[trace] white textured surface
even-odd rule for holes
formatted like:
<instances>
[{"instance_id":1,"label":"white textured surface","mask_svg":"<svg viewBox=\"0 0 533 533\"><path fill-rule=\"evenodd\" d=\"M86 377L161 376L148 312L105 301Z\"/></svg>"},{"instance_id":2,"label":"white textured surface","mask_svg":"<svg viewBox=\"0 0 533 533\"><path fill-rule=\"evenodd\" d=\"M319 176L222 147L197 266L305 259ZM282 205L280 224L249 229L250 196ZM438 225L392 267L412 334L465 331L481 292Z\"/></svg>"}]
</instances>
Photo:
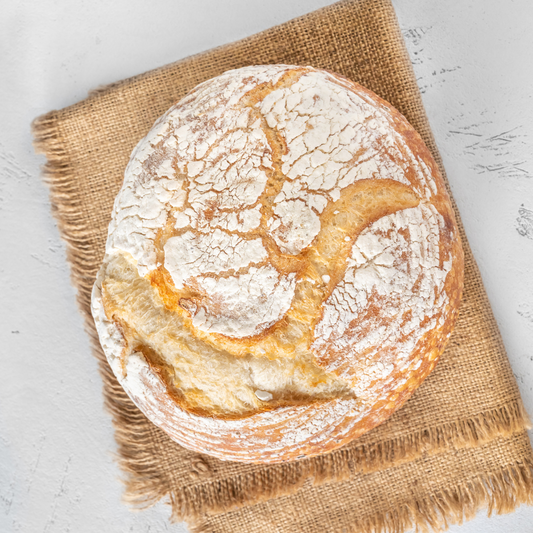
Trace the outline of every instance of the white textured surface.
<instances>
[{"instance_id":1,"label":"white textured surface","mask_svg":"<svg viewBox=\"0 0 533 533\"><path fill-rule=\"evenodd\" d=\"M0 244L2 251L0 328L2 348L0 366L0 532L110 532L186 531L183 525L168 525L168 509L162 504L140 514L132 514L121 503L120 473L112 459L114 444L109 416L103 411L100 382L70 287L63 247L51 216L47 193L37 174L43 159L32 154L29 122L38 114L73 103L85 97L88 90L250 34L332 2L321 0L226 0L161 0L154 4L138 0L92 1L31 0L5 3L0 24L1 73L0 94L2 123L0 130ZM533 158L531 149L533 130L532 70L526 66L533 43L530 21L533 16L533 4L529 1L394 0L423 94L424 101L474 253L478 261L527 409L533 414ZM468 524L450 528L461 533L510 531L520 533L531 531L533 508L522 507L516 514L488 519L482 515Z\"/></svg>"}]
</instances>

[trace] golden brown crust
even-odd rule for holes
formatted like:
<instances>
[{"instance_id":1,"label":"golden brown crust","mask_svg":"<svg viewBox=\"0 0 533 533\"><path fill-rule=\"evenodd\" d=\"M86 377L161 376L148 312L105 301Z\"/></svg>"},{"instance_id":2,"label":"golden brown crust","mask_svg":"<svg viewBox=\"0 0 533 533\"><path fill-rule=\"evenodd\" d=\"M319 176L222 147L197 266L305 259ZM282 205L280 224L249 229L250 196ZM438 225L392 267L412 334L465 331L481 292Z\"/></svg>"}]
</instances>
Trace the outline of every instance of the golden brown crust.
<instances>
[{"instance_id":1,"label":"golden brown crust","mask_svg":"<svg viewBox=\"0 0 533 533\"><path fill-rule=\"evenodd\" d=\"M201 111L202 95L209 94L207 81L172 109L185 116L171 134L162 128L173 121L171 112L155 126L165 133L138 146L129 168L146 152L143 174L134 174L131 189L157 187L164 158L170 155L173 172L187 194L180 206L171 187L162 221L149 243L157 261L150 267L144 255L148 245L117 244L117 235L132 201L118 198L106 258L93 296L94 314L101 337L115 333L113 328L119 325L121 371L115 371L124 387L144 413L181 445L225 459L252 462L279 462L322 453L339 447L383 422L406 401L434 368L456 321L463 284L463 253L452 208L442 177L422 139L398 111L370 91L338 75L304 67L251 67L249 77L230 73L219 86L218 109L231 104L230 85L240 78L242 94L236 108L247 121L244 127L252 155L247 156L227 140L237 128L220 133L220 115L205 123L219 138L199 160L204 170L241 157L256 157L256 167L265 180L261 194L239 207L228 207L234 199L215 184L216 194L202 186L203 174L196 174L192 163L180 164L180 136L175 132L208 111ZM305 150L313 156L311 130L323 127L314 120L321 99L338 98L347 106L352 93L363 118L354 117L355 133L344 149L327 155L345 169L359 169L356 177L335 189L323 189L302 180L294 169L306 157ZM184 274L190 263L170 262L170 252L196 254L206 234L219 235L226 239L224 246L240 247L253 258L247 263L241 260ZM310 94L314 76L333 90L323 89L309 106L302 96L294 121L307 116L305 149L298 157L290 124L268 109L269 98L285 90ZM231 281L245 279L262 294L256 307L242 313L227 297ZM274 276L286 288L271 296L261 288ZM253 393L263 384L270 386L270 400L258 400ZM258 224L249 226L239 213L258 211ZM272 309L291 291L292 297L276 318ZM376 328L394 332L373 343ZM300 230L294 213L306 201ZM303 184L292 200L288 191L299 179ZM325 106L318 119L337 120ZM197 106L200 111L191 120L184 112ZM269 275L258 283L251 275L263 271ZM206 136L199 136L195 146L196 156ZM400 282L387 278L396 268ZM243 198L253 181L245 179ZM318 220L318 230L313 234L307 230ZM347 138L348 123L337 136ZM194 201L205 194L201 210ZM113 349L105 349L109 359L114 361ZM138 232L149 235L153 224ZM261 83L262 75L278 78ZM126 198L128 173L121 196ZM285 201L289 215L280 214ZM238 316L242 316L243 330L239 330ZM372 276L362 279L365 267ZM174 149L167 148L174 135ZM230 213L238 213L229 224ZM357 308L362 297L365 308Z\"/></svg>"}]
</instances>

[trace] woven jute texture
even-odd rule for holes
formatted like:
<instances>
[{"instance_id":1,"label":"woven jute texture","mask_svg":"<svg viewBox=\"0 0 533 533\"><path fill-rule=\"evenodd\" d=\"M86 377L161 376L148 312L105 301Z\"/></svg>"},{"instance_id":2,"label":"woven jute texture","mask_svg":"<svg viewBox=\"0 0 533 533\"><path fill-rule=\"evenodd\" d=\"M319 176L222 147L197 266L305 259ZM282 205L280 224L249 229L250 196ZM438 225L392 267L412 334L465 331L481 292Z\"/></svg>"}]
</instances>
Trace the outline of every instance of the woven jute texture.
<instances>
[{"instance_id":1,"label":"woven jute texture","mask_svg":"<svg viewBox=\"0 0 533 533\"><path fill-rule=\"evenodd\" d=\"M221 461L184 450L144 418L115 381L99 345L89 310L91 288L102 258L113 200L119 189L131 151L160 115L199 83L229 69L255 64L282 63L327 68L361 83L398 108L421 135L444 173L439 155L427 121L412 68L390 0L353 0L341 2L235 43L227 45L95 91L83 102L38 118L33 125L36 149L48 157L43 173L50 186L52 206L65 242L80 305L100 364L106 403L114 418L120 465L124 471L126 500L137 507L147 506L164 497L171 502L173 519L189 521L190 527L204 532L261 531L291 532L348 531L402 531L411 525L437 525L467 517L484 504L497 511L509 511L522 502L533 502L532 451L525 431L528 421L475 263L460 224L465 251L465 287L460 316L454 333L435 371L401 410L379 427L345 447L327 455L298 462L270 466L248 465Z\"/></svg>"}]
</instances>

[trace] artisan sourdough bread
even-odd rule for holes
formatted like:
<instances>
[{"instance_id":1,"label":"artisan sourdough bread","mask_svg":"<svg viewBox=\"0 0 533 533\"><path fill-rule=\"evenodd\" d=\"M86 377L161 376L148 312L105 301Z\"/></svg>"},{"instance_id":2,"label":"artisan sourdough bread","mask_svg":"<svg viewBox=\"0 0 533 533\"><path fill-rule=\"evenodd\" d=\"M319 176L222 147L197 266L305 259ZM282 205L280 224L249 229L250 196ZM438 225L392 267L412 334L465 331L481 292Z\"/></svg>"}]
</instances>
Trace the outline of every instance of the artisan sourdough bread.
<instances>
[{"instance_id":1,"label":"artisan sourdough bread","mask_svg":"<svg viewBox=\"0 0 533 533\"><path fill-rule=\"evenodd\" d=\"M224 459L253 462L277 462L318 454L338 447L376 426L401 406L433 369L451 333L456 318L462 287L463 256L452 209L438 168L417 133L396 110L368 90L338 75L308 67L272 65L236 69L199 85L161 117L134 150L114 206L105 255L92 295L93 314L103 349L120 383L144 414L184 447Z\"/></svg>"}]
</instances>

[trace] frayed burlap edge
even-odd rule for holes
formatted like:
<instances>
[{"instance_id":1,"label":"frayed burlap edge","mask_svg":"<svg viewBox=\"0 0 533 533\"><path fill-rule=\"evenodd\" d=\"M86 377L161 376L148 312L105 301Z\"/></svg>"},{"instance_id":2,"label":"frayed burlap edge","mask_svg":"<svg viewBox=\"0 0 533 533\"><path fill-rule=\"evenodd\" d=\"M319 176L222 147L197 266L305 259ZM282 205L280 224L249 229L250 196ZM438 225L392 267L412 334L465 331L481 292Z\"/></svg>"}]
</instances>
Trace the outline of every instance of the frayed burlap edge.
<instances>
[{"instance_id":1,"label":"frayed burlap edge","mask_svg":"<svg viewBox=\"0 0 533 533\"><path fill-rule=\"evenodd\" d=\"M367 473L391 467L417 459L425 453L432 455L454 448L477 447L489 442L498 437L508 437L529 427L527 416L523 410L521 402L514 402L494 410L488 411L470 419L458 421L441 427L429 428L408 436L378 443L353 447L347 447L312 459L278 465L274 468L228 478L200 483L171 495L173 507L172 520L196 520L203 514L216 514L225 512L243 505L247 505L295 493L309 478L315 486L326 483L346 481L356 472Z\"/></svg>"},{"instance_id":2,"label":"frayed burlap edge","mask_svg":"<svg viewBox=\"0 0 533 533\"><path fill-rule=\"evenodd\" d=\"M426 428L417 433L384 442L344 448L323 456L299 462L280 465L270 470L264 470L234 479L223 479L201 483L188 487L176 487L171 474L164 472L157 460L157 430L132 403L116 380L101 349L90 312L90 293L95 277L87 275L88 255L92 235L90 230L80 225L82 206L74 201L77 184L77 177L65 151L55 111L34 120L32 127L36 152L46 154L47 160L42 172L45 182L49 185L52 208L62 236L66 243L67 259L70 264L73 284L78 290L77 300L83 315L104 384L105 406L112 415L118 449L117 460L125 476L126 494L123 499L134 508L147 508L166 496L171 499L173 520L194 520L199 518L201 512L220 513L239 506L293 493L312 477L314 485L347 479L355 471L366 472L389 467L420 457L422 453L439 453L451 447L471 447L480 445L500 436L508 436L531 426L522 402L518 400L468 419L437 427Z\"/></svg>"},{"instance_id":3,"label":"frayed burlap edge","mask_svg":"<svg viewBox=\"0 0 533 533\"><path fill-rule=\"evenodd\" d=\"M452 488L441 489L421 498L413 498L405 501L397 507L384 512L360 519L354 518L348 527L342 530L346 533L395 533L411 530L418 532L432 532L446 529L452 524L459 524L472 519L481 509L486 509L488 515L510 513L522 504L533 504L533 464L528 462L509 465L498 471L475 477L465 483ZM200 520L189 526L191 533L211 533L212 529L207 521Z\"/></svg>"}]
</instances>

